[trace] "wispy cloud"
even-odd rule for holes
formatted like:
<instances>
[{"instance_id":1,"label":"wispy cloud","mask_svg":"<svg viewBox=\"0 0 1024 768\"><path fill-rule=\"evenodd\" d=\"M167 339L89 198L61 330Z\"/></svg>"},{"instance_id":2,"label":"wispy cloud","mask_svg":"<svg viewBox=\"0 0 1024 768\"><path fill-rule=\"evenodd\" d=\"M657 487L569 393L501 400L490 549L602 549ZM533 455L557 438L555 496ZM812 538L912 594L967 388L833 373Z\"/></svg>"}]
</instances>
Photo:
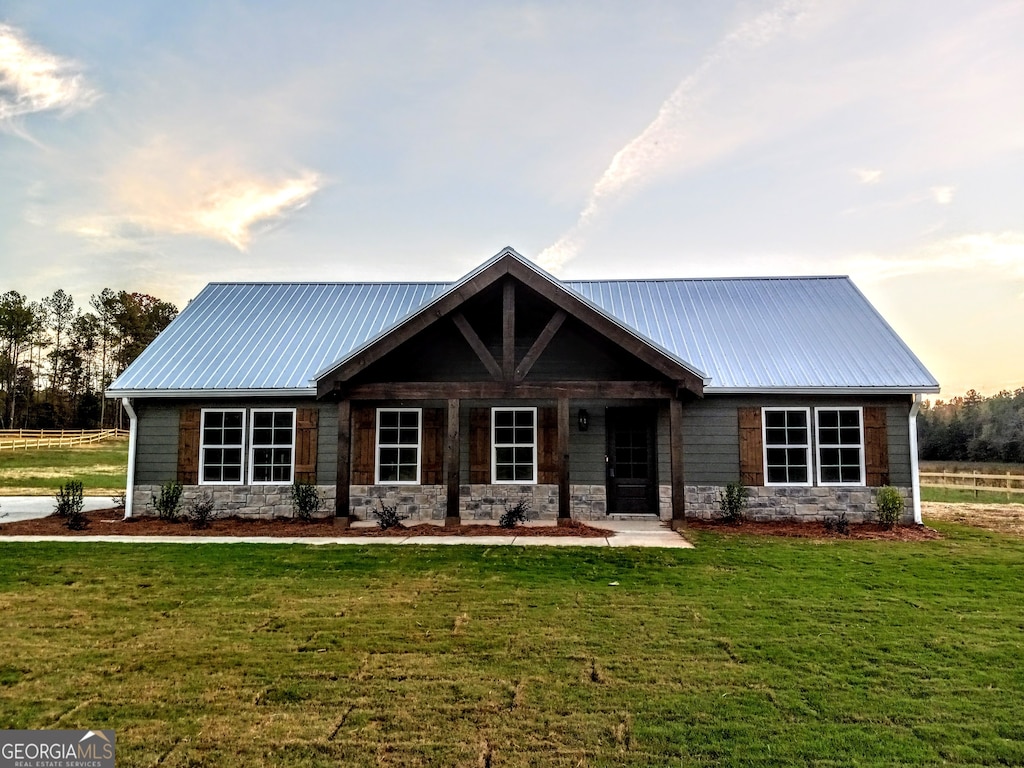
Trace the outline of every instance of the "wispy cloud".
<instances>
[{"instance_id":1,"label":"wispy cloud","mask_svg":"<svg viewBox=\"0 0 1024 768\"><path fill-rule=\"evenodd\" d=\"M860 182L866 185L873 185L880 182L883 174L882 170L878 169L857 169L854 172Z\"/></svg>"},{"instance_id":2,"label":"wispy cloud","mask_svg":"<svg viewBox=\"0 0 1024 768\"><path fill-rule=\"evenodd\" d=\"M980 275L1000 274L1005 279L1024 281L1024 232L1005 231L968 233L932 241L901 253L889 254L868 253L854 256L846 265L859 282L875 283L912 275L969 272Z\"/></svg>"},{"instance_id":3,"label":"wispy cloud","mask_svg":"<svg viewBox=\"0 0 1024 768\"><path fill-rule=\"evenodd\" d=\"M18 30L6 24L0 24L0 126L14 131L13 121L22 116L34 113L53 110L71 111L89 106L97 99L98 93L87 85L84 77L75 63L52 54L28 42Z\"/></svg>"},{"instance_id":4,"label":"wispy cloud","mask_svg":"<svg viewBox=\"0 0 1024 768\"><path fill-rule=\"evenodd\" d=\"M182 150L168 147L164 142L157 141L142 150L126 153L126 163L111 173L108 184L112 197L105 212L74 218L65 223L64 229L112 249L123 249L133 243L139 244L156 235L193 235L225 242L242 251L246 250L259 229L270 225L307 204L324 183L317 173L307 170L287 175L258 173L243 168L226 166L224 161L194 159Z\"/></svg>"},{"instance_id":5,"label":"wispy cloud","mask_svg":"<svg viewBox=\"0 0 1024 768\"><path fill-rule=\"evenodd\" d=\"M696 70L686 77L662 105L653 121L614 155L609 165L594 186L576 224L555 243L542 251L537 260L547 269L557 269L576 256L585 243L587 230L609 202L662 173L684 149L700 116L701 100L696 90L716 67L740 51L756 48L770 43L805 14L808 3L803 0L785 0L742 24L724 37L705 57ZM728 143L728 137L721 137L722 143Z\"/></svg>"},{"instance_id":6,"label":"wispy cloud","mask_svg":"<svg viewBox=\"0 0 1024 768\"><path fill-rule=\"evenodd\" d=\"M941 205L949 205L952 201L955 190L955 186L935 186L930 189L931 195L935 202Z\"/></svg>"}]
</instances>

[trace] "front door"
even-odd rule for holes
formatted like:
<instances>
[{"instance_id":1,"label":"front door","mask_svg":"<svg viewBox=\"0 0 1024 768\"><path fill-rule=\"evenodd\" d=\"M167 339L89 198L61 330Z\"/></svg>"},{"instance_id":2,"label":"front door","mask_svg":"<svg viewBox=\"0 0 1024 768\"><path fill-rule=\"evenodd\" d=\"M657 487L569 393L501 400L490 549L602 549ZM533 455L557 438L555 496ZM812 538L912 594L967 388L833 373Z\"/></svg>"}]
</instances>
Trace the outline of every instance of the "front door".
<instances>
[{"instance_id":1,"label":"front door","mask_svg":"<svg viewBox=\"0 0 1024 768\"><path fill-rule=\"evenodd\" d=\"M656 414L652 408L608 408L607 413L607 496L609 513L658 513L655 441Z\"/></svg>"}]
</instances>

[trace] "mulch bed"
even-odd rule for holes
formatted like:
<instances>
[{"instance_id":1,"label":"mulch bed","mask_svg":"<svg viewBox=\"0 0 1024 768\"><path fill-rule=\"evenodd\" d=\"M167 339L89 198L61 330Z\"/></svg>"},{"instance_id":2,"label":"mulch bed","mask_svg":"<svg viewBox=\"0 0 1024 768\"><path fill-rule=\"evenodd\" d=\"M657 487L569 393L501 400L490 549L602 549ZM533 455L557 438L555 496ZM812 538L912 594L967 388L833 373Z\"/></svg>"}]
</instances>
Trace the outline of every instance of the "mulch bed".
<instances>
[{"instance_id":1,"label":"mulch bed","mask_svg":"<svg viewBox=\"0 0 1024 768\"><path fill-rule=\"evenodd\" d=\"M613 536L614 532L573 521L569 525L519 526L506 530L495 525L465 523L455 527L443 527L424 523L385 530L377 528L343 528L334 526L332 518L307 522L296 519L255 520L230 517L215 519L207 529L195 529L186 521L171 523L152 517L140 517L124 520L122 511L113 508L86 513L89 525L82 531L69 531L56 516L0 524L0 535L81 536L86 535L189 536L288 537L333 537L482 536L547 536L592 538Z\"/></svg>"},{"instance_id":2,"label":"mulch bed","mask_svg":"<svg viewBox=\"0 0 1024 768\"><path fill-rule=\"evenodd\" d=\"M900 525L887 529L876 523L850 523L848 536L826 530L824 523L818 522L760 521L744 521L739 524L730 524L712 520L687 519L686 523L687 529L704 530L725 533L802 538L822 540L839 539L917 541L941 539L941 534L934 529L921 525Z\"/></svg>"}]
</instances>

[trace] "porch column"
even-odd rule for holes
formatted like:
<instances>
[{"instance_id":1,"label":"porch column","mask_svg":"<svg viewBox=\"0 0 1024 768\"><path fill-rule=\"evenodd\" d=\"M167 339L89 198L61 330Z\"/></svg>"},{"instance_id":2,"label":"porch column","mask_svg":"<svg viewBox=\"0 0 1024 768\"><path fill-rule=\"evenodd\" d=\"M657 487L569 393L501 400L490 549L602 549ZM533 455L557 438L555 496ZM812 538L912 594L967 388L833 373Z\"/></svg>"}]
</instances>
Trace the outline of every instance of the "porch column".
<instances>
[{"instance_id":1,"label":"porch column","mask_svg":"<svg viewBox=\"0 0 1024 768\"><path fill-rule=\"evenodd\" d=\"M672 528L677 531L683 524L685 513L685 490L683 472L683 440L682 431L683 421L682 402L677 398L673 397L670 401L670 443L671 477Z\"/></svg>"},{"instance_id":2,"label":"porch column","mask_svg":"<svg viewBox=\"0 0 1024 768\"><path fill-rule=\"evenodd\" d=\"M342 527L348 527L350 523L350 468L351 438L351 405L349 399L343 399L338 401L338 429L335 516L335 525Z\"/></svg>"},{"instance_id":3,"label":"porch column","mask_svg":"<svg viewBox=\"0 0 1024 768\"><path fill-rule=\"evenodd\" d=\"M445 527L460 525L460 399L448 399L447 422L447 435L444 454L444 470L447 487L447 508L445 522Z\"/></svg>"},{"instance_id":4,"label":"porch column","mask_svg":"<svg viewBox=\"0 0 1024 768\"><path fill-rule=\"evenodd\" d=\"M560 397L557 402L557 445L558 497L558 525L567 524L571 519L571 505L569 463L569 401L567 397Z\"/></svg>"}]
</instances>

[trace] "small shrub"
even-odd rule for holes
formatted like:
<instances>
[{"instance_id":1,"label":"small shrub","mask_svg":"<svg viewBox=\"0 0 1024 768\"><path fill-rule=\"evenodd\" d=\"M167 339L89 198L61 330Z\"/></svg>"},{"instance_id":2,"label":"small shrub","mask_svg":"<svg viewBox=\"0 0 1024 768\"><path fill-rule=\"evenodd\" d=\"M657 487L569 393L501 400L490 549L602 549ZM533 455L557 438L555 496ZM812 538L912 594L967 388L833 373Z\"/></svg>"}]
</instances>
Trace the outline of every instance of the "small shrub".
<instances>
[{"instance_id":1,"label":"small shrub","mask_svg":"<svg viewBox=\"0 0 1024 768\"><path fill-rule=\"evenodd\" d=\"M209 494L203 493L190 501L187 507L187 517L192 528L197 529L203 529L208 528L212 520L216 518L213 498Z\"/></svg>"},{"instance_id":2,"label":"small shrub","mask_svg":"<svg viewBox=\"0 0 1024 768\"><path fill-rule=\"evenodd\" d=\"M116 509L124 509L126 506L126 492L121 492L121 493L111 497L111 501L114 503Z\"/></svg>"},{"instance_id":3,"label":"small shrub","mask_svg":"<svg viewBox=\"0 0 1024 768\"><path fill-rule=\"evenodd\" d=\"M526 500L522 499L512 506L508 506L507 502L504 506L505 511L499 518L499 526L506 529L513 528L529 519L530 503Z\"/></svg>"},{"instance_id":4,"label":"small shrub","mask_svg":"<svg viewBox=\"0 0 1024 768\"><path fill-rule=\"evenodd\" d=\"M405 515L399 515L397 511L398 505L385 505L382 499L378 499L381 510L372 512L377 519L380 530L386 530L392 528L398 528L402 527L401 521L408 517Z\"/></svg>"},{"instance_id":5,"label":"small shrub","mask_svg":"<svg viewBox=\"0 0 1024 768\"><path fill-rule=\"evenodd\" d=\"M83 484L78 481L71 481L60 486L56 498L55 514L64 520L63 524L70 530L84 530L88 524L88 520L83 511L84 502L83 497Z\"/></svg>"},{"instance_id":6,"label":"small shrub","mask_svg":"<svg viewBox=\"0 0 1024 768\"><path fill-rule=\"evenodd\" d=\"M844 536L848 536L850 532L849 527L849 522L844 511L835 517L825 518L823 522L826 531L832 533L836 533Z\"/></svg>"},{"instance_id":7,"label":"small shrub","mask_svg":"<svg viewBox=\"0 0 1024 768\"><path fill-rule=\"evenodd\" d=\"M169 481L161 486L159 496L153 496L153 505L157 512L159 519L169 522L177 522L179 518L179 513L183 488L181 484L176 481Z\"/></svg>"},{"instance_id":8,"label":"small shrub","mask_svg":"<svg viewBox=\"0 0 1024 768\"><path fill-rule=\"evenodd\" d=\"M730 482L719 494L719 503L721 520L729 524L737 524L742 523L750 489L738 482Z\"/></svg>"},{"instance_id":9,"label":"small shrub","mask_svg":"<svg viewBox=\"0 0 1024 768\"><path fill-rule=\"evenodd\" d=\"M304 521L310 521L316 513L322 510L324 503L324 497L313 483L296 480L292 486L290 493L294 516Z\"/></svg>"},{"instance_id":10,"label":"small shrub","mask_svg":"<svg viewBox=\"0 0 1024 768\"><path fill-rule=\"evenodd\" d=\"M904 500L898 489L891 486L885 486L879 489L876 499L877 513L877 520L885 529L890 529L901 520L904 509Z\"/></svg>"}]
</instances>

